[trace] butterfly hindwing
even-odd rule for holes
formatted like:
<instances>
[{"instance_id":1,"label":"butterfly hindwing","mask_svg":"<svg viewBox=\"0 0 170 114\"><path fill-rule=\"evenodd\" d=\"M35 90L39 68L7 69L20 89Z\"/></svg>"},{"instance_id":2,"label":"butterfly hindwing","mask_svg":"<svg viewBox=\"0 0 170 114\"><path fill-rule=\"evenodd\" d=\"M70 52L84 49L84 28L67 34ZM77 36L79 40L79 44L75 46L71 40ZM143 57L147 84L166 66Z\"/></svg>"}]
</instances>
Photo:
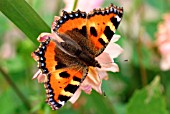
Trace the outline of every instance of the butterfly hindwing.
<instances>
[{"instance_id":1,"label":"butterfly hindwing","mask_svg":"<svg viewBox=\"0 0 170 114\"><path fill-rule=\"evenodd\" d=\"M79 66L74 66L71 68L65 68L59 69L53 72L48 74L48 81L44 84L46 89L47 97L46 101L54 110L59 108L63 106L73 95L79 87L80 84L83 78L84 77L85 77L87 73L87 69L79 67L80 68L75 68Z\"/></svg>"},{"instance_id":2,"label":"butterfly hindwing","mask_svg":"<svg viewBox=\"0 0 170 114\"><path fill-rule=\"evenodd\" d=\"M87 67L81 61L77 61L75 58L68 55L66 53L59 49L57 45L56 44L55 40L51 40L50 38L43 42L42 41L40 47L33 53L38 56L39 60L36 61L38 61L38 65L44 75L45 74L47 77L47 79L44 85L46 89L47 97L47 103L55 110L63 106L73 95L78 88L80 84L86 76L88 71Z\"/></svg>"}]
</instances>

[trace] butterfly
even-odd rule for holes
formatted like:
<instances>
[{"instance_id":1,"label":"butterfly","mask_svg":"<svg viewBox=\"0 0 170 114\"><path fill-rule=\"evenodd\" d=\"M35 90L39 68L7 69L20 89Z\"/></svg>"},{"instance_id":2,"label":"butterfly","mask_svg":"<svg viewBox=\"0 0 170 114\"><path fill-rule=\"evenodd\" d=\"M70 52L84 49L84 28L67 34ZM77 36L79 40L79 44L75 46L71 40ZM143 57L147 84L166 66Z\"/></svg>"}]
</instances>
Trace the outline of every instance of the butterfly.
<instances>
[{"instance_id":1,"label":"butterfly","mask_svg":"<svg viewBox=\"0 0 170 114\"><path fill-rule=\"evenodd\" d=\"M55 21L52 29L55 34L62 40L60 42L52 37L48 37L48 38L41 42L39 48L33 52L37 56L38 68L40 69L41 73L45 75L47 79L44 83L45 88L47 97L46 101L52 108L54 110L61 108L73 95L79 87L88 74L89 66L101 68L101 66L97 60L95 60L95 57L99 56L104 50L112 38L118 26L122 19L123 13L123 8L116 6L112 4L108 7L104 8L95 9L89 13L84 12L79 10L70 12L63 11L63 13L58 20Z\"/></svg>"}]
</instances>

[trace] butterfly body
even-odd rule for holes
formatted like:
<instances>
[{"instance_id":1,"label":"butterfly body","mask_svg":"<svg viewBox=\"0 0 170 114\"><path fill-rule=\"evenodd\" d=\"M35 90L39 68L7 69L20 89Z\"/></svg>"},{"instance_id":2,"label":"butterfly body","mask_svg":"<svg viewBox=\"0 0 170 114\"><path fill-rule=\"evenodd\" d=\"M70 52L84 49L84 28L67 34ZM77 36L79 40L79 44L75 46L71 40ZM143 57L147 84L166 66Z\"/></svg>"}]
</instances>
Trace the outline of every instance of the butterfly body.
<instances>
[{"instance_id":1,"label":"butterfly body","mask_svg":"<svg viewBox=\"0 0 170 114\"><path fill-rule=\"evenodd\" d=\"M65 51L63 52L65 52L69 55L73 57L75 57L75 59L76 59L83 62L88 66L98 67L101 68L100 64L95 60L95 56L89 53L88 50L83 49L83 47L82 43L78 43L80 44L76 43L73 39L72 41L73 38L69 38L69 36L65 35L58 35L65 41L60 43L61 44L57 44L64 49L61 49ZM78 36L79 38L77 39L82 39Z\"/></svg>"},{"instance_id":2,"label":"butterfly body","mask_svg":"<svg viewBox=\"0 0 170 114\"><path fill-rule=\"evenodd\" d=\"M79 87L88 74L88 70L89 66L101 68L101 66L95 58L101 54L104 50L110 41L114 34L121 20L123 13L123 8L115 7L112 3L109 7L102 9L95 9L91 12L87 14L86 12L82 12L79 10L69 13L63 10L63 15L59 19L55 21L52 29L55 34L61 38L64 42L60 42L51 36L45 40L41 42L40 46L34 53L37 57L38 67L41 71L47 78L44 84L46 91L47 97L46 101L52 108L54 110L61 108L73 95Z\"/></svg>"}]
</instances>

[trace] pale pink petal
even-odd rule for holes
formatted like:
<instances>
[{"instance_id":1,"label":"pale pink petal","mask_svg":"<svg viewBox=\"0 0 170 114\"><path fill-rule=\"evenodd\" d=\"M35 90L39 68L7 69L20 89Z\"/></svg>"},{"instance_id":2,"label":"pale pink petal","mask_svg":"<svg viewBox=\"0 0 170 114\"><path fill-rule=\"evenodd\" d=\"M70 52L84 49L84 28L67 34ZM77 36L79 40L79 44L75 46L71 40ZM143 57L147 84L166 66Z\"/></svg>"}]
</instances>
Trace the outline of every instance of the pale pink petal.
<instances>
[{"instance_id":1,"label":"pale pink petal","mask_svg":"<svg viewBox=\"0 0 170 114\"><path fill-rule=\"evenodd\" d=\"M31 57L36 61L38 61L39 60L38 55L37 57L33 51L31 54Z\"/></svg>"},{"instance_id":2,"label":"pale pink petal","mask_svg":"<svg viewBox=\"0 0 170 114\"><path fill-rule=\"evenodd\" d=\"M40 74L41 72L41 70L38 70L34 75L32 78L33 79L37 78Z\"/></svg>"},{"instance_id":3,"label":"pale pink petal","mask_svg":"<svg viewBox=\"0 0 170 114\"><path fill-rule=\"evenodd\" d=\"M87 85L83 84L85 85L82 84L80 87L80 89L81 89L87 94L91 94L92 88L93 87L89 84ZM85 81L85 83L86 83L86 82Z\"/></svg>"},{"instance_id":4,"label":"pale pink petal","mask_svg":"<svg viewBox=\"0 0 170 114\"><path fill-rule=\"evenodd\" d=\"M111 67L107 68L106 67L101 69L101 71L106 71L119 72L119 68L117 64L113 63L112 62Z\"/></svg>"},{"instance_id":5,"label":"pale pink petal","mask_svg":"<svg viewBox=\"0 0 170 114\"><path fill-rule=\"evenodd\" d=\"M170 68L170 14L165 14L164 18L163 16L164 20L164 21L159 24L158 27L158 31L156 35L157 37L156 44L158 48L158 50L161 56L160 64L160 68L163 70L169 70Z\"/></svg>"},{"instance_id":6,"label":"pale pink petal","mask_svg":"<svg viewBox=\"0 0 170 114\"><path fill-rule=\"evenodd\" d=\"M43 83L48 81L47 77L48 76L44 74L40 74L37 79L38 79L39 84L40 83Z\"/></svg>"},{"instance_id":7,"label":"pale pink petal","mask_svg":"<svg viewBox=\"0 0 170 114\"><path fill-rule=\"evenodd\" d=\"M84 86L90 85L91 87L99 93L102 94L101 85L102 82L95 68L91 67L89 67L89 71L87 76L81 85Z\"/></svg>"},{"instance_id":8,"label":"pale pink petal","mask_svg":"<svg viewBox=\"0 0 170 114\"><path fill-rule=\"evenodd\" d=\"M95 58L99 63L101 65L101 69L99 70L104 71L106 71L119 72L119 68L117 64L115 62L114 64L113 58L112 60L108 53L103 52L103 53L99 55L99 56Z\"/></svg>"},{"instance_id":9,"label":"pale pink petal","mask_svg":"<svg viewBox=\"0 0 170 114\"><path fill-rule=\"evenodd\" d=\"M72 104L75 103L80 96L82 90L80 89L82 88L78 88L77 90L69 100Z\"/></svg>"},{"instance_id":10,"label":"pale pink petal","mask_svg":"<svg viewBox=\"0 0 170 114\"><path fill-rule=\"evenodd\" d=\"M48 80L46 75L44 74L42 74L41 70L38 70L34 75L32 79L33 79L37 78L38 82L39 83L43 83L47 81Z\"/></svg>"},{"instance_id":11,"label":"pale pink petal","mask_svg":"<svg viewBox=\"0 0 170 114\"><path fill-rule=\"evenodd\" d=\"M92 1L86 0L79 0L78 2L77 9L81 9L83 11L89 12L93 10L95 8L99 8L102 4L104 0L90 0Z\"/></svg>"},{"instance_id":12,"label":"pale pink petal","mask_svg":"<svg viewBox=\"0 0 170 114\"><path fill-rule=\"evenodd\" d=\"M110 57L113 58L117 58L123 51L123 49L118 45L114 43L113 44L109 43L104 52L109 53Z\"/></svg>"},{"instance_id":13,"label":"pale pink petal","mask_svg":"<svg viewBox=\"0 0 170 114\"><path fill-rule=\"evenodd\" d=\"M64 0L65 6L64 10L68 11L72 11L74 5L74 1L76 0Z\"/></svg>"},{"instance_id":14,"label":"pale pink petal","mask_svg":"<svg viewBox=\"0 0 170 114\"><path fill-rule=\"evenodd\" d=\"M95 68L93 67L89 67L89 70L87 76L88 82L94 82L92 83L96 84L100 83L101 80L99 79L98 74Z\"/></svg>"},{"instance_id":15,"label":"pale pink petal","mask_svg":"<svg viewBox=\"0 0 170 114\"><path fill-rule=\"evenodd\" d=\"M49 36L51 36L51 33L42 33L38 36L37 40L40 42L44 42L47 38L48 39Z\"/></svg>"},{"instance_id":16,"label":"pale pink petal","mask_svg":"<svg viewBox=\"0 0 170 114\"><path fill-rule=\"evenodd\" d=\"M95 58L99 63L102 67L108 67L106 66L110 67L107 65L113 62L113 61L111 57L110 57L108 53L104 52L102 53L97 57Z\"/></svg>"},{"instance_id":17,"label":"pale pink petal","mask_svg":"<svg viewBox=\"0 0 170 114\"><path fill-rule=\"evenodd\" d=\"M161 70L166 71L170 69L170 63L168 62L166 61L168 60L161 59L160 62L160 66Z\"/></svg>"},{"instance_id":18,"label":"pale pink petal","mask_svg":"<svg viewBox=\"0 0 170 114\"><path fill-rule=\"evenodd\" d=\"M86 0L78 0L78 2L76 8L76 9L80 9L80 10L88 12L94 9L95 8L99 8L103 2L105 0L90 0L92 1ZM74 5L74 1L76 0L64 0L64 1L66 5L64 9L64 10L68 11L72 11Z\"/></svg>"},{"instance_id":19,"label":"pale pink petal","mask_svg":"<svg viewBox=\"0 0 170 114\"><path fill-rule=\"evenodd\" d=\"M105 71L100 70L102 69L96 68L97 71L101 80L104 79L104 80L108 80L108 73Z\"/></svg>"},{"instance_id":20,"label":"pale pink petal","mask_svg":"<svg viewBox=\"0 0 170 114\"><path fill-rule=\"evenodd\" d=\"M161 69L165 71L170 69L170 56L167 58L165 58L161 59L160 65Z\"/></svg>"},{"instance_id":21,"label":"pale pink petal","mask_svg":"<svg viewBox=\"0 0 170 114\"><path fill-rule=\"evenodd\" d=\"M52 33L42 33L38 36L37 40L40 42L43 42L50 37L50 38L54 39L59 42L64 42L63 39L62 39L54 32Z\"/></svg>"},{"instance_id":22,"label":"pale pink petal","mask_svg":"<svg viewBox=\"0 0 170 114\"><path fill-rule=\"evenodd\" d=\"M120 35L114 34L110 42L113 43L114 43L120 39L122 37Z\"/></svg>"},{"instance_id":23,"label":"pale pink petal","mask_svg":"<svg viewBox=\"0 0 170 114\"><path fill-rule=\"evenodd\" d=\"M162 55L167 56L170 52L169 53L170 49L170 42L167 42L162 45L160 45L159 50L160 51Z\"/></svg>"}]
</instances>

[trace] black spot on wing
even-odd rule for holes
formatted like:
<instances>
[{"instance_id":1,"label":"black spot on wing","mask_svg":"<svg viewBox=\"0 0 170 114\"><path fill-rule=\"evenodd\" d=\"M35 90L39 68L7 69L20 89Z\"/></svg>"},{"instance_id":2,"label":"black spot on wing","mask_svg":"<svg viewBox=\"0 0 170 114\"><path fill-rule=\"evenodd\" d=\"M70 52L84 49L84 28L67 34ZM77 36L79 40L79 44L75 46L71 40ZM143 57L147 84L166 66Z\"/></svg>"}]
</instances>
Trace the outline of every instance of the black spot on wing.
<instances>
[{"instance_id":1,"label":"black spot on wing","mask_svg":"<svg viewBox=\"0 0 170 114\"><path fill-rule=\"evenodd\" d=\"M104 47L106 45L105 41L101 38L99 38L98 40Z\"/></svg>"},{"instance_id":2,"label":"black spot on wing","mask_svg":"<svg viewBox=\"0 0 170 114\"><path fill-rule=\"evenodd\" d=\"M54 106L58 108L61 108L62 106L62 105L56 102L55 102Z\"/></svg>"},{"instance_id":3,"label":"black spot on wing","mask_svg":"<svg viewBox=\"0 0 170 114\"><path fill-rule=\"evenodd\" d=\"M65 78L71 77L69 76L71 75L67 73L67 71L66 71L59 73L60 77Z\"/></svg>"},{"instance_id":4,"label":"black spot on wing","mask_svg":"<svg viewBox=\"0 0 170 114\"><path fill-rule=\"evenodd\" d=\"M83 36L87 37L87 30L86 26L83 26L81 30L80 28L80 32Z\"/></svg>"},{"instance_id":5,"label":"black spot on wing","mask_svg":"<svg viewBox=\"0 0 170 114\"><path fill-rule=\"evenodd\" d=\"M70 96L59 95L58 98L60 101L66 101L70 99Z\"/></svg>"},{"instance_id":6,"label":"black spot on wing","mask_svg":"<svg viewBox=\"0 0 170 114\"><path fill-rule=\"evenodd\" d=\"M75 76L74 75L73 80L76 81L81 82L81 79Z\"/></svg>"},{"instance_id":7,"label":"black spot on wing","mask_svg":"<svg viewBox=\"0 0 170 114\"><path fill-rule=\"evenodd\" d=\"M112 37L114 34L114 33L110 28L109 26L106 26L104 32L105 36L107 37L108 41L110 41Z\"/></svg>"},{"instance_id":8,"label":"black spot on wing","mask_svg":"<svg viewBox=\"0 0 170 114\"><path fill-rule=\"evenodd\" d=\"M95 28L96 27L90 27L90 32L93 36L97 37L97 32Z\"/></svg>"},{"instance_id":9,"label":"black spot on wing","mask_svg":"<svg viewBox=\"0 0 170 114\"><path fill-rule=\"evenodd\" d=\"M87 37L87 30L86 26L83 26L82 29L81 29L76 28L72 29L80 33L84 36Z\"/></svg>"},{"instance_id":10,"label":"black spot on wing","mask_svg":"<svg viewBox=\"0 0 170 114\"><path fill-rule=\"evenodd\" d=\"M65 68L66 66L64 63L58 62L57 61L57 65L55 67L56 71L58 69Z\"/></svg>"},{"instance_id":11,"label":"black spot on wing","mask_svg":"<svg viewBox=\"0 0 170 114\"><path fill-rule=\"evenodd\" d=\"M116 20L118 19L113 16L110 20L111 20L111 21L115 27L117 30L117 28L119 24L120 23Z\"/></svg>"},{"instance_id":12,"label":"black spot on wing","mask_svg":"<svg viewBox=\"0 0 170 114\"><path fill-rule=\"evenodd\" d=\"M69 84L63 89L66 91L68 91L72 93L76 93L75 92L78 88L80 86Z\"/></svg>"}]
</instances>

